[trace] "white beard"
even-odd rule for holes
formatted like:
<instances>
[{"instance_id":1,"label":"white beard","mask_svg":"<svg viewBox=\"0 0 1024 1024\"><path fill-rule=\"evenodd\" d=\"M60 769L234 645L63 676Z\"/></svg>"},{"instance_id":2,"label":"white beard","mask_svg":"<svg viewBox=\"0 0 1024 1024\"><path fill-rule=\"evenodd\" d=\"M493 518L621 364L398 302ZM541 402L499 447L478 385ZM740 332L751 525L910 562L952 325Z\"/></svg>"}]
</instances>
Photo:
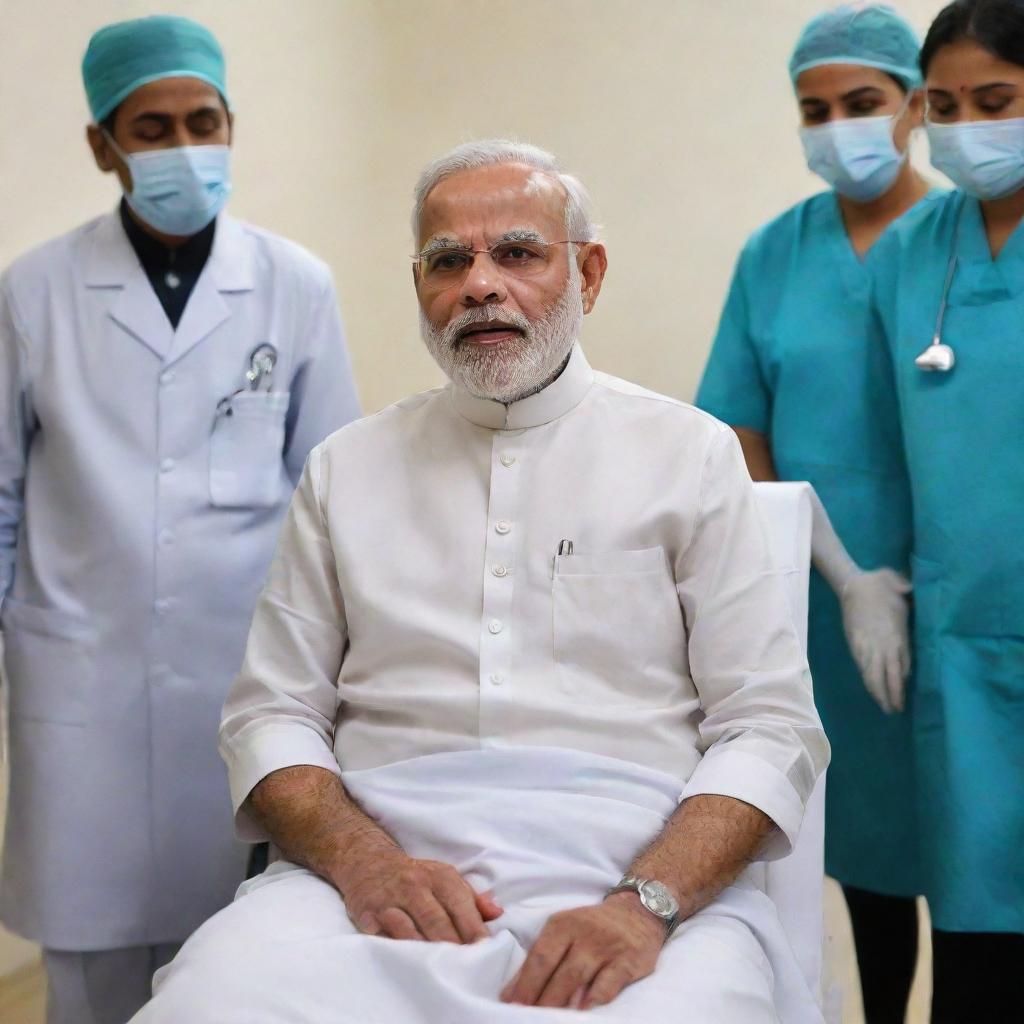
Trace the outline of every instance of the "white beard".
<instances>
[{"instance_id":1,"label":"white beard","mask_svg":"<svg viewBox=\"0 0 1024 1024\"><path fill-rule=\"evenodd\" d=\"M579 334L584 314L578 266L571 261L569 279L563 291L540 320L531 321L521 314L498 304L494 304L469 310L441 328L435 327L420 309L420 329L424 343L446 376L456 385L478 397L509 404L536 393L552 381L565 363ZM459 335L467 326L499 320L523 331L520 336L492 347L477 346L459 341Z\"/></svg>"}]
</instances>

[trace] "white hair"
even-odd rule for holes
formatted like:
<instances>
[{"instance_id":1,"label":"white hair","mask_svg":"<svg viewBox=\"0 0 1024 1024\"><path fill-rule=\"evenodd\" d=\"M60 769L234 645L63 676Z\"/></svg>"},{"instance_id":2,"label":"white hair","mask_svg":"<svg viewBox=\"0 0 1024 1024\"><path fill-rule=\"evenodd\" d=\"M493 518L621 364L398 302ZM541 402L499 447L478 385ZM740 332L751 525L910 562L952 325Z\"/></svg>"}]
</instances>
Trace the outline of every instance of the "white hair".
<instances>
[{"instance_id":1,"label":"white hair","mask_svg":"<svg viewBox=\"0 0 1024 1024\"><path fill-rule=\"evenodd\" d=\"M545 173L558 182L566 192L565 223L569 239L581 242L596 241L598 229L591 216L591 201L587 189L579 179L562 171L554 155L532 144L511 140L493 139L465 143L454 148L427 166L420 175L415 190L415 201L412 219L413 237L418 238L422 210L429 194L441 181L458 172L500 164L522 164Z\"/></svg>"}]
</instances>

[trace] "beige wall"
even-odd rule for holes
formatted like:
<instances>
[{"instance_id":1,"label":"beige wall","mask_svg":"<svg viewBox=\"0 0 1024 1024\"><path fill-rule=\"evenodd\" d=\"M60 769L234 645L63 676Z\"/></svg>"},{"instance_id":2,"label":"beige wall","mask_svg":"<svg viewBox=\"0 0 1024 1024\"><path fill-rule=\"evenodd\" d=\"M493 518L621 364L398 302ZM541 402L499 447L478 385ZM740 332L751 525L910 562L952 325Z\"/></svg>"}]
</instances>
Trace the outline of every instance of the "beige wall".
<instances>
[{"instance_id":1,"label":"beige wall","mask_svg":"<svg viewBox=\"0 0 1024 1024\"><path fill-rule=\"evenodd\" d=\"M238 112L235 213L295 238L325 257L335 270L364 404L370 411L439 379L418 341L407 256L411 251L407 223L410 188L420 164L455 143L483 135L514 134L551 148L592 186L612 263L603 296L584 334L592 361L603 368L686 400L693 395L737 249L751 228L816 187L801 161L785 62L801 22L823 5L816 0L376 0L0 0L0 265L28 246L105 210L115 199L114 183L95 172L81 136L87 113L77 67L90 31L111 20L171 9L202 19L216 31L227 50L232 95ZM938 0L904 0L902 7L920 28L939 7Z\"/></svg>"},{"instance_id":2,"label":"beige wall","mask_svg":"<svg viewBox=\"0 0 1024 1024\"><path fill-rule=\"evenodd\" d=\"M0 266L28 247L113 206L115 185L95 172L81 134L87 115L77 67L90 31L111 20L169 10L196 16L217 32L228 54L231 91L238 113L235 213L295 238L325 257L334 267L365 407L370 411L439 379L418 341L409 267L408 209L411 186L420 165L455 143L478 136L517 135L551 148L592 186L609 249L610 269L603 296L584 333L593 363L684 400L693 396L737 250L750 229L816 187L801 161L785 61L800 24L822 5L816 0L175 0L0 0ZM938 8L937 0L903 0L902 7L920 28Z\"/></svg>"}]
</instances>

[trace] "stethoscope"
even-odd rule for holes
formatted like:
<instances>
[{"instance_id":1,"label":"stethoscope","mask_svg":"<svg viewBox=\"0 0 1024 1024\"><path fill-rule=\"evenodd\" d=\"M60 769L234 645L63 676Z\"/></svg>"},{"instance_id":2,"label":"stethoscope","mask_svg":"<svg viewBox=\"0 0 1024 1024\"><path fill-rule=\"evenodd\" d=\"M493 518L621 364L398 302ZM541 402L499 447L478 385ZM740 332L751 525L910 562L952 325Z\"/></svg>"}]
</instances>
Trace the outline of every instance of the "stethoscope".
<instances>
[{"instance_id":1,"label":"stethoscope","mask_svg":"<svg viewBox=\"0 0 1024 1024\"><path fill-rule=\"evenodd\" d=\"M220 400L216 409L217 416L233 416L232 400L239 395L247 392L259 392L265 390L269 392L272 386L272 379L277 360L278 353L273 345L265 343L257 346L249 355L249 366L245 374L247 385Z\"/></svg>"},{"instance_id":2,"label":"stethoscope","mask_svg":"<svg viewBox=\"0 0 1024 1024\"><path fill-rule=\"evenodd\" d=\"M962 211L955 226L943 289L938 310L933 338L930 344L915 360L915 365L923 371L949 373L956 364L956 357L953 348L942 341L942 331L950 293L954 278L958 261L957 249Z\"/></svg>"}]
</instances>

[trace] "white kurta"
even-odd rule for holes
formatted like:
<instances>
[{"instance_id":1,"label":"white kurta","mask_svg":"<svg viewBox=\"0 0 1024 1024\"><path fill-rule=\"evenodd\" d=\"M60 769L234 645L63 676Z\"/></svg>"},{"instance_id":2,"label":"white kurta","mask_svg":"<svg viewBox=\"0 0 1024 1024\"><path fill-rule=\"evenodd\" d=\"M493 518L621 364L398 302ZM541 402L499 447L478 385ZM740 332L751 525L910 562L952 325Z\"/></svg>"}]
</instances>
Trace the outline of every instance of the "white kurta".
<instances>
[{"instance_id":1,"label":"white kurta","mask_svg":"<svg viewBox=\"0 0 1024 1024\"><path fill-rule=\"evenodd\" d=\"M344 428L311 453L254 619L244 666L227 701L221 735L240 829L247 838L262 838L242 803L259 780L280 767L310 763L343 775L355 794L415 855L443 857L490 885L511 909L479 963L460 971L457 952L352 935L337 916L339 901L327 885L298 872L292 899L273 900L259 886L200 931L165 975L161 995L139 1021L244 1019L260 1004L264 1021L293 1019L260 1003L234 1000L238 1016L202 1016L201 1006L226 1010L228 1000L207 1001L214 975L224 991L281 992L280 1006L299 988L314 994L294 1002L296 1020L371 1020L344 1002L350 990L372 1006L375 979L433 1009L411 1017L379 992L384 1020L503 1020L493 1000L551 908L596 900L661 828L680 798L705 793L733 796L760 808L780 826L766 856L784 855L797 833L805 802L828 757L782 581L773 568L737 441L729 428L695 409L591 370L579 348L551 387L508 408L449 388L421 395ZM746 916L745 933L797 989L803 983L761 893L761 904ZM270 981L246 985L241 930L265 951L255 959ZM466 793L434 791L432 782L458 756ZM669 1021L664 1008L679 1005L665 987L661 973L646 1021ZM468 976L477 978L494 1016L455 994ZM507 759L525 776L536 774L536 805L513 784ZM800 1011L786 1022L816 1019L804 989ZM330 985L308 987L309 971L326 972ZM295 947L270 941L271 934L293 935ZM512 945L500 935L522 922Z\"/></svg>"},{"instance_id":2,"label":"white kurta","mask_svg":"<svg viewBox=\"0 0 1024 1024\"><path fill-rule=\"evenodd\" d=\"M516 746L431 754L387 766L343 773L343 781L356 800L414 856L450 862L477 890L492 889L504 913L488 926L493 938L470 946L397 941L359 935L332 886L311 873L281 861L243 888L237 901L193 935L173 964L157 974L155 1000L135 1018L135 1024L285 1024L522 1024L577 1020L575 1012L503 1005L495 998L521 965L548 918L558 911L599 902L637 851L637 839L656 835L677 806L679 782L667 773L576 750ZM609 1005L587 1014L608 1024L822 1024L820 1012L793 957L773 905L754 882L749 871L702 912L682 924L662 952L656 973L627 989Z\"/></svg>"},{"instance_id":3,"label":"white kurta","mask_svg":"<svg viewBox=\"0 0 1024 1024\"><path fill-rule=\"evenodd\" d=\"M232 836L227 788L215 749L221 702L241 661L248 624L294 484L311 447L358 413L333 287L326 266L292 243L222 216L212 251L175 332L167 318L114 212L21 257L0 279L0 578L11 717L11 782L0 911L7 926L52 948L88 950L179 941L229 900L244 872L245 848ZM239 396L230 417L215 414L219 401L244 386L251 351L267 342L279 352L269 394Z\"/></svg>"}]
</instances>

